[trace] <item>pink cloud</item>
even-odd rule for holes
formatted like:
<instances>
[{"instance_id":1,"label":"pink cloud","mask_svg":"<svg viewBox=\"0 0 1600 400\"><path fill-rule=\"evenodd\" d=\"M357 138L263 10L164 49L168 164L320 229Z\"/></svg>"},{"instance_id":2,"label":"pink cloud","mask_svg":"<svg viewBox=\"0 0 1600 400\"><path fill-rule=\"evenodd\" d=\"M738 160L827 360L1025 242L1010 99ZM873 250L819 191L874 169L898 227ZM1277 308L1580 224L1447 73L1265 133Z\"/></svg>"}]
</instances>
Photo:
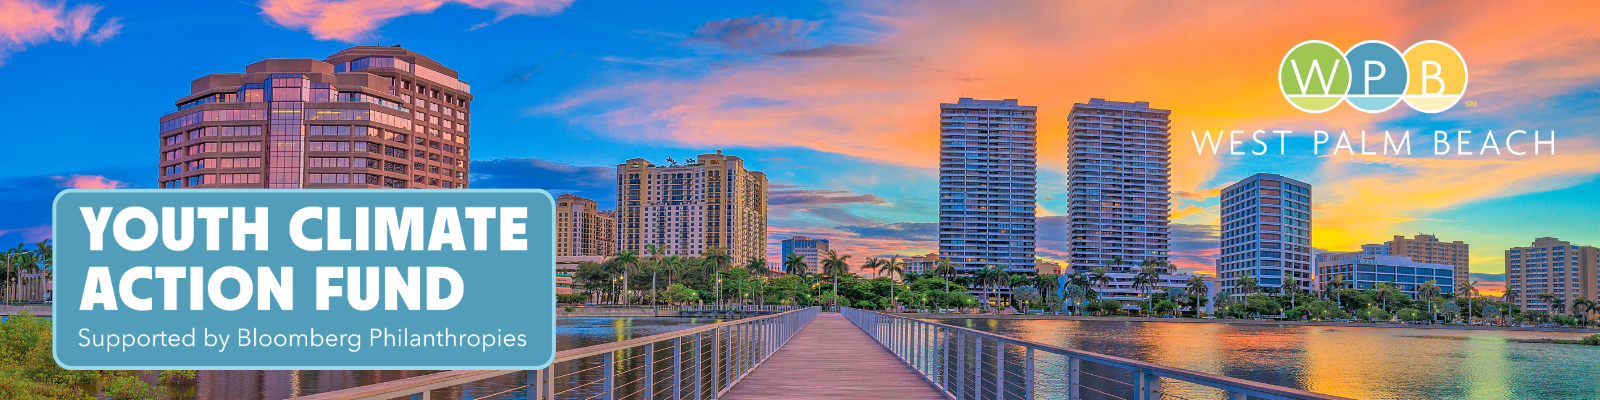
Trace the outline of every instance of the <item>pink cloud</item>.
<instances>
[{"instance_id":1,"label":"pink cloud","mask_svg":"<svg viewBox=\"0 0 1600 400\"><path fill-rule=\"evenodd\" d=\"M69 176L51 176L51 178L58 181L57 188L91 189L115 189L129 186L126 182L119 181L96 175L78 175L74 174Z\"/></svg>"},{"instance_id":2,"label":"pink cloud","mask_svg":"<svg viewBox=\"0 0 1600 400\"><path fill-rule=\"evenodd\" d=\"M558 13L570 5L573 0L262 0L259 4L263 15L278 24L288 28L308 30L318 40L336 40L349 43L369 39L378 28L391 20L405 15L430 13L447 3L458 3L477 8L495 10L495 22L516 15L545 15ZM475 30L487 24L478 24L471 27Z\"/></svg>"},{"instance_id":3,"label":"pink cloud","mask_svg":"<svg viewBox=\"0 0 1600 400\"><path fill-rule=\"evenodd\" d=\"M112 17L95 29L94 18L103 7L95 4L79 4L68 8L64 2L50 3L32 0L0 0L0 10L6 10L0 16L0 65L10 53L24 50L28 47L52 40L77 44L86 37L93 43L98 45L120 33L122 26L119 17Z\"/></svg>"},{"instance_id":4,"label":"pink cloud","mask_svg":"<svg viewBox=\"0 0 1600 400\"><path fill-rule=\"evenodd\" d=\"M21 242L28 243L32 243L51 238L53 232L52 227L48 225L34 227L10 229L0 229L0 237L16 234L21 235Z\"/></svg>"}]
</instances>

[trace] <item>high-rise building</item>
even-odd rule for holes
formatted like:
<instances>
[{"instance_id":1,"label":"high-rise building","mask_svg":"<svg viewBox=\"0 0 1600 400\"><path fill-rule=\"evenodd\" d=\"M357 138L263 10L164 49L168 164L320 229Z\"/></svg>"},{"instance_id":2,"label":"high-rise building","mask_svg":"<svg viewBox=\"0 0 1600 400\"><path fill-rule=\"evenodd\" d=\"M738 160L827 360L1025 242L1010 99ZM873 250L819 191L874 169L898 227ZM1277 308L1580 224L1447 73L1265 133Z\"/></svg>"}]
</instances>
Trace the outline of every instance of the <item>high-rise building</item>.
<instances>
[{"instance_id":1,"label":"high-rise building","mask_svg":"<svg viewBox=\"0 0 1600 400\"><path fill-rule=\"evenodd\" d=\"M799 254L803 256L807 271L814 273L821 271L821 262L827 258L830 242L824 238L813 238L805 236L795 236L781 241L782 250L780 262L787 260L790 254Z\"/></svg>"},{"instance_id":2,"label":"high-rise building","mask_svg":"<svg viewBox=\"0 0 1600 400\"><path fill-rule=\"evenodd\" d=\"M1170 146L1168 136L1171 111L1151 108L1148 102L1119 102L1095 98L1086 103L1075 104L1069 116L1067 185L1068 189L1071 250L1070 269L1077 273L1104 266L1113 280L1101 298L1117 300L1136 300L1141 289L1132 284L1140 265L1146 262L1167 262L1170 243ZM1158 270L1163 276L1156 290L1182 286L1183 276L1173 275L1170 268L1163 267Z\"/></svg>"},{"instance_id":3,"label":"high-rise building","mask_svg":"<svg viewBox=\"0 0 1600 400\"><path fill-rule=\"evenodd\" d=\"M611 256L617 252L616 235L616 221L615 212L608 210L599 210L596 201L571 194L562 194L556 198L557 229L556 248L556 256Z\"/></svg>"},{"instance_id":4,"label":"high-rise building","mask_svg":"<svg viewBox=\"0 0 1600 400\"><path fill-rule=\"evenodd\" d=\"M680 165L659 166L641 158L631 159L617 166L617 211L619 251L643 252L646 244L665 248L664 255L697 256L710 249L725 248L738 264L752 257L766 257L768 179L764 173L746 170L742 159L735 156L724 156L720 150L713 154L703 154Z\"/></svg>"},{"instance_id":5,"label":"high-rise building","mask_svg":"<svg viewBox=\"0 0 1600 400\"><path fill-rule=\"evenodd\" d=\"M1440 288L1440 294L1455 293L1454 267L1447 264L1440 264L1417 262L1407 257L1383 255L1371 255L1358 252L1346 252L1333 257L1325 257L1316 267L1319 282L1327 282L1337 275L1345 282L1348 288L1367 290L1374 288L1376 284L1385 282L1393 284L1402 292L1415 298L1419 287L1431 281Z\"/></svg>"},{"instance_id":6,"label":"high-rise building","mask_svg":"<svg viewBox=\"0 0 1600 400\"><path fill-rule=\"evenodd\" d=\"M1536 238L1530 246L1512 248L1505 251L1506 288L1519 293L1512 302L1524 310L1552 312L1551 304L1540 298L1540 294L1547 292L1557 297L1563 304L1565 310L1570 310L1571 301L1580 296L1590 300L1600 297L1600 276L1597 272L1597 267L1600 263L1600 250L1595 247L1574 245L1569 242L1550 237Z\"/></svg>"},{"instance_id":7,"label":"high-rise building","mask_svg":"<svg viewBox=\"0 0 1600 400\"><path fill-rule=\"evenodd\" d=\"M400 47L355 46L338 52L325 59L267 59L245 66L245 72L207 75L191 82L191 94L175 102L177 109L160 118L159 188L464 188L468 185L470 85L459 80L456 72L422 55Z\"/></svg>"},{"instance_id":8,"label":"high-rise building","mask_svg":"<svg viewBox=\"0 0 1600 400\"><path fill-rule=\"evenodd\" d=\"M1387 242L1382 246L1388 251L1388 255L1408 257L1418 262L1453 265L1455 269L1453 277L1456 281L1465 281L1469 279L1469 245L1461 241L1447 242L1441 241L1431 234L1419 234L1409 239L1401 235L1395 235L1392 241Z\"/></svg>"},{"instance_id":9,"label":"high-rise building","mask_svg":"<svg viewBox=\"0 0 1600 400\"><path fill-rule=\"evenodd\" d=\"M1224 294L1244 294L1239 287L1240 278L1252 277L1259 287L1273 291L1281 291L1283 285L1292 281L1304 291L1315 290L1315 271L1311 243L1311 221L1312 185L1276 174L1258 173L1226 187L1221 193L1220 210L1220 254L1218 260L1218 272Z\"/></svg>"},{"instance_id":10,"label":"high-rise building","mask_svg":"<svg viewBox=\"0 0 1600 400\"><path fill-rule=\"evenodd\" d=\"M948 257L953 268L964 275L989 266L998 266L1009 272L1034 274L1036 183L1036 107L1019 105L1016 99L986 100L960 98L957 103L940 103L941 131L939 225L939 255Z\"/></svg>"}]
</instances>

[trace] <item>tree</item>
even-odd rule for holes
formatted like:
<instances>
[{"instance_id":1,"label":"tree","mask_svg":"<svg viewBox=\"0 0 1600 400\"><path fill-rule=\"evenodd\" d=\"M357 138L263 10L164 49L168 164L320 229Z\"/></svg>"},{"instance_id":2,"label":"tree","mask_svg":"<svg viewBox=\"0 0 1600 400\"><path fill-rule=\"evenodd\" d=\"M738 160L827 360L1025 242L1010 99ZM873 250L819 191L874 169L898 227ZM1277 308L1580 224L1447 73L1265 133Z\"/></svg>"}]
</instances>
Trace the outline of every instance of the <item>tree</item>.
<instances>
[{"instance_id":1,"label":"tree","mask_svg":"<svg viewBox=\"0 0 1600 400\"><path fill-rule=\"evenodd\" d=\"M1387 312L1388 299L1392 298L1398 293L1398 289L1391 282L1380 282L1374 285L1373 294L1382 304L1382 309Z\"/></svg>"},{"instance_id":2,"label":"tree","mask_svg":"<svg viewBox=\"0 0 1600 400\"><path fill-rule=\"evenodd\" d=\"M1578 296L1572 301L1571 312L1574 316L1578 317L1580 322L1580 328L1587 327L1587 323L1586 314L1592 310L1596 310L1597 303L1593 300L1589 300L1581 296Z\"/></svg>"},{"instance_id":3,"label":"tree","mask_svg":"<svg viewBox=\"0 0 1600 400\"><path fill-rule=\"evenodd\" d=\"M701 256L705 263L713 269L718 301L721 304L721 274L733 260L731 255L729 255L727 249L723 247L714 247L704 251Z\"/></svg>"},{"instance_id":4,"label":"tree","mask_svg":"<svg viewBox=\"0 0 1600 400\"><path fill-rule=\"evenodd\" d=\"M1237 289L1247 296L1258 292L1260 288L1255 277L1251 276L1247 276L1238 280L1236 285Z\"/></svg>"},{"instance_id":5,"label":"tree","mask_svg":"<svg viewBox=\"0 0 1600 400\"><path fill-rule=\"evenodd\" d=\"M783 264L783 271L788 274L792 275L801 276L805 275L809 272L808 267L805 262L805 257L797 253L790 253L785 256Z\"/></svg>"},{"instance_id":6,"label":"tree","mask_svg":"<svg viewBox=\"0 0 1600 400\"><path fill-rule=\"evenodd\" d=\"M1051 301L1057 298L1057 296L1052 296L1052 292L1056 291L1060 278L1054 274L1041 274L1031 281L1048 308Z\"/></svg>"},{"instance_id":7,"label":"tree","mask_svg":"<svg viewBox=\"0 0 1600 400\"><path fill-rule=\"evenodd\" d=\"M617 265L621 266L621 274L623 286L621 292L619 292L619 298L621 303L627 303L628 301L626 294L628 287L628 277L631 270L638 268L640 263L639 254L634 251L625 251L617 253L613 256L613 260Z\"/></svg>"},{"instance_id":8,"label":"tree","mask_svg":"<svg viewBox=\"0 0 1600 400\"><path fill-rule=\"evenodd\" d=\"M956 276L956 271L951 264L948 257L941 257L936 260L932 273L946 280L945 291L949 292L949 282Z\"/></svg>"},{"instance_id":9,"label":"tree","mask_svg":"<svg viewBox=\"0 0 1600 400\"><path fill-rule=\"evenodd\" d=\"M1429 280L1419 287L1416 292L1418 298L1426 302L1428 307L1428 314L1430 323L1434 320L1436 315L1433 306L1434 301L1441 293L1443 289L1436 285L1436 280Z\"/></svg>"},{"instance_id":10,"label":"tree","mask_svg":"<svg viewBox=\"0 0 1600 400\"><path fill-rule=\"evenodd\" d=\"M1209 287L1206 283L1203 277L1190 275L1186 283L1186 289L1188 294L1194 298L1194 313L1196 318L1200 318L1200 299L1209 296Z\"/></svg>"},{"instance_id":11,"label":"tree","mask_svg":"<svg viewBox=\"0 0 1600 400\"><path fill-rule=\"evenodd\" d=\"M1336 304L1342 309L1343 305L1341 293L1343 289L1347 284L1341 275L1334 275L1325 286L1325 295L1330 292L1334 298Z\"/></svg>"},{"instance_id":12,"label":"tree","mask_svg":"<svg viewBox=\"0 0 1600 400\"><path fill-rule=\"evenodd\" d=\"M1068 275L1066 284L1068 290L1063 293L1064 297L1069 296L1069 298L1074 300L1074 314L1078 314L1084 303L1094 294L1093 290L1090 286L1088 275L1082 272L1075 272Z\"/></svg>"},{"instance_id":13,"label":"tree","mask_svg":"<svg viewBox=\"0 0 1600 400\"><path fill-rule=\"evenodd\" d=\"M1140 296L1145 298L1147 306L1141 307L1141 314L1148 309L1153 308L1153 301L1150 295L1152 290L1159 282L1160 275L1156 267L1156 260L1152 259L1147 259L1141 265L1141 269L1134 277L1134 285L1139 288Z\"/></svg>"},{"instance_id":14,"label":"tree","mask_svg":"<svg viewBox=\"0 0 1600 400\"><path fill-rule=\"evenodd\" d=\"M1469 280L1459 284L1457 287L1457 292L1466 297L1468 301L1468 306L1465 312L1466 322L1469 326L1472 321L1473 308L1472 303L1473 298L1477 292L1476 283Z\"/></svg>"},{"instance_id":15,"label":"tree","mask_svg":"<svg viewBox=\"0 0 1600 400\"><path fill-rule=\"evenodd\" d=\"M827 258L821 261L822 267L822 273L830 276L833 281L833 296L835 301L834 306L836 310L838 306L837 302L838 292L838 278L842 275L847 274L849 269L847 261L852 255L839 255L835 250L829 250ZM869 264L874 259L869 258Z\"/></svg>"},{"instance_id":16,"label":"tree","mask_svg":"<svg viewBox=\"0 0 1600 400\"><path fill-rule=\"evenodd\" d=\"M1089 281L1095 283L1101 291L1104 291L1105 289L1113 279L1108 275L1104 267L1098 267L1091 270L1088 276Z\"/></svg>"},{"instance_id":17,"label":"tree","mask_svg":"<svg viewBox=\"0 0 1600 400\"><path fill-rule=\"evenodd\" d=\"M1291 304L1290 308L1296 308L1296 295L1300 292L1301 288L1297 280L1291 275L1285 275L1283 283L1279 286L1282 293L1288 295Z\"/></svg>"},{"instance_id":18,"label":"tree","mask_svg":"<svg viewBox=\"0 0 1600 400\"><path fill-rule=\"evenodd\" d=\"M892 310L895 306L895 286L894 277L904 275L904 264L900 261L897 255L887 260L880 260L880 264L875 267L877 273L881 275L887 275L889 279L890 295L890 309Z\"/></svg>"}]
</instances>

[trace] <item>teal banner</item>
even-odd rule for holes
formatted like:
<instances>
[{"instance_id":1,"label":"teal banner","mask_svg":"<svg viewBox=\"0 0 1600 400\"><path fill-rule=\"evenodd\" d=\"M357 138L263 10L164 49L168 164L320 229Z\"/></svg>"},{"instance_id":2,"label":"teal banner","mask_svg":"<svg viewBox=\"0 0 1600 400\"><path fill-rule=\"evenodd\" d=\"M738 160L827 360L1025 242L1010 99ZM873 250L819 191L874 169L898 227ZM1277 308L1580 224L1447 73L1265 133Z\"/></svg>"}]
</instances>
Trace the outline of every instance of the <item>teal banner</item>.
<instances>
[{"instance_id":1,"label":"teal banner","mask_svg":"<svg viewBox=\"0 0 1600 400\"><path fill-rule=\"evenodd\" d=\"M542 190L201 190L66 190L57 196L54 207L54 351L57 362L68 369L316 370L321 369L541 369L552 363L555 351L554 201Z\"/></svg>"}]
</instances>

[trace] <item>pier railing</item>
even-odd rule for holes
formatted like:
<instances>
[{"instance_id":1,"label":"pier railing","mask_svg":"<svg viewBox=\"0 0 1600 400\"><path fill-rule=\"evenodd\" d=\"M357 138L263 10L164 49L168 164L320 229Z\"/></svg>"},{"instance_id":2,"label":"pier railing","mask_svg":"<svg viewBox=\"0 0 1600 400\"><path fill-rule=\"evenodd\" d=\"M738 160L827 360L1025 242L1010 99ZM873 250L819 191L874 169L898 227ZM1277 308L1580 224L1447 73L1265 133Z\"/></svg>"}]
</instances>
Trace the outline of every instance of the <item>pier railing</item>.
<instances>
[{"instance_id":1,"label":"pier railing","mask_svg":"<svg viewBox=\"0 0 1600 400\"><path fill-rule=\"evenodd\" d=\"M1129 399L1147 400L1168 399L1310 399L1329 400L1343 398L1284 387L1027 341L1007 336L876 312L844 308L841 313L952 399Z\"/></svg>"},{"instance_id":2,"label":"pier railing","mask_svg":"<svg viewBox=\"0 0 1600 400\"><path fill-rule=\"evenodd\" d=\"M461 398L484 399L586 400L659 399L717 399L763 362L818 315L820 308L812 307L769 315L743 319L611 343L560 351L551 366L542 370L449 371L297 398L309 400L340 400L409 398L413 400L430 400L430 391L496 379L495 385L478 385L477 392L461 393Z\"/></svg>"}]
</instances>

